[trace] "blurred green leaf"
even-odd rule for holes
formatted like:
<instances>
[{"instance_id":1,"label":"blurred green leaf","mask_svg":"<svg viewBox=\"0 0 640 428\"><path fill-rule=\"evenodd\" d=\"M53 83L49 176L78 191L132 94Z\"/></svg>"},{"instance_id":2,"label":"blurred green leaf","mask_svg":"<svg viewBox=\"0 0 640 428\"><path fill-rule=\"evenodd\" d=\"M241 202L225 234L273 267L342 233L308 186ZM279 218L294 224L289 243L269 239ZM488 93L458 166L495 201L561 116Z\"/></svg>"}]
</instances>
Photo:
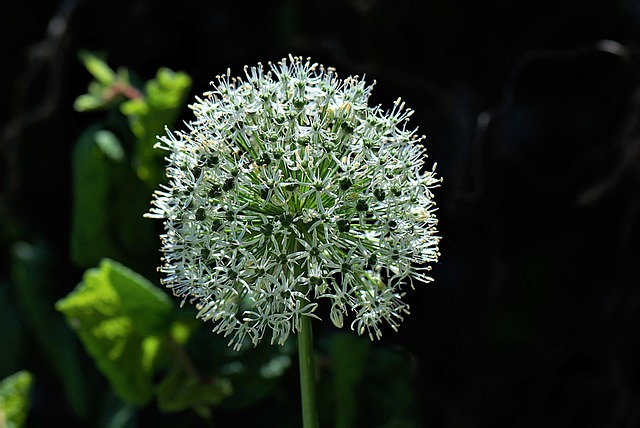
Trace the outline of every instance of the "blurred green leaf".
<instances>
[{"instance_id":1,"label":"blurred green leaf","mask_svg":"<svg viewBox=\"0 0 640 428\"><path fill-rule=\"evenodd\" d=\"M119 68L117 72L110 68L106 62L103 56L87 51L80 51L79 56L80 60L95 79L89 83L87 93L79 96L74 103L74 109L79 112L104 109L108 109L119 104L124 100L138 98L143 94L131 84L129 72L126 68Z\"/></svg>"},{"instance_id":2,"label":"blurred green leaf","mask_svg":"<svg viewBox=\"0 0 640 428\"><path fill-rule=\"evenodd\" d=\"M0 427L5 428L16 428L23 427L26 421L30 405L30 394L33 378L31 373L27 371L21 371L3 379L0 383Z\"/></svg>"},{"instance_id":3,"label":"blurred green leaf","mask_svg":"<svg viewBox=\"0 0 640 428\"><path fill-rule=\"evenodd\" d=\"M244 408L254 405L268 397L276 391L282 378L292 364L292 354L295 348L290 343L283 346L273 346L268 343L260 344L255 348L246 349L240 354L233 351L227 354L225 359L219 367L218 374L231 380L235 394L223 403L227 408ZM224 340L220 346L227 347L226 338Z\"/></svg>"},{"instance_id":4,"label":"blurred green leaf","mask_svg":"<svg viewBox=\"0 0 640 428\"><path fill-rule=\"evenodd\" d=\"M16 288L17 299L22 309L32 331L41 348L41 352L52 365L55 372L59 378L69 401L76 414L83 417L87 414L88 393L84 373L81 368L79 350L75 339L65 323L63 318L54 310L52 293L57 284L52 282L56 274L54 257L44 244L31 245L25 242L17 242L12 249L12 281Z\"/></svg>"},{"instance_id":5,"label":"blurred green leaf","mask_svg":"<svg viewBox=\"0 0 640 428\"><path fill-rule=\"evenodd\" d=\"M72 260L77 266L87 268L94 266L104 257L120 260L132 260L136 269L156 261L155 254L159 245L157 232L154 223L142 217L149 207L151 193L145 184L137 177L132 169L123 146L115 133L102 128L97 124L81 134L73 153L72 165L73 169L73 202L71 240L71 252Z\"/></svg>"},{"instance_id":6,"label":"blurred green leaf","mask_svg":"<svg viewBox=\"0 0 640 428\"><path fill-rule=\"evenodd\" d=\"M202 417L206 419L210 417L210 406L217 405L225 398L232 394L231 382L227 379L220 377L213 379L202 380L187 372L183 364L175 364L158 386L156 390L157 400L159 409L164 412L175 412L191 408Z\"/></svg>"},{"instance_id":7,"label":"blurred green leaf","mask_svg":"<svg viewBox=\"0 0 640 428\"><path fill-rule=\"evenodd\" d=\"M86 51L80 51L79 56L80 60L97 81L103 85L110 85L116 80L116 74L107 64L104 58L92 52Z\"/></svg>"},{"instance_id":8,"label":"blurred green leaf","mask_svg":"<svg viewBox=\"0 0 640 428\"><path fill-rule=\"evenodd\" d=\"M141 269L153 256L159 244L154 222L143 218L143 214L148 211L151 197L151 188L155 189L164 179L164 153L153 148L157 135L164 132L164 126L172 126L184 106L191 83L190 76L161 67L155 78L145 83L143 93L131 85L128 70L122 67L115 72L97 55L83 51L81 58L86 67L97 78L89 84L88 93L80 96L75 102L78 111L111 107L120 103L120 109L124 116L111 114L102 126L98 123L80 135L73 152L73 212L71 236L71 257L76 266L87 268L95 265L104 257L120 260L133 260L137 269ZM119 130L117 134L125 140L121 141L112 130ZM120 127L126 122L129 129L125 128Z\"/></svg>"},{"instance_id":9,"label":"blurred green leaf","mask_svg":"<svg viewBox=\"0 0 640 428\"><path fill-rule=\"evenodd\" d=\"M112 147L118 144L116 137L96 125L81 134L73 152L72 164L73 170L73 203L71 241L71 254L73 262L80 267L94 266L102 257L110 257L124 260L124 256L113 240L116 235L110 217L110 209L113 205L114 183L119 170L115 169L112 161L97 141L100 137L104 140L111 140Z\"/></svg>"},{"instance_id":10,"label":"blurred green leaf","mask_svg":"<svg viewBox=\"0 0 640 428\"><path fill-rule=\"evenodd\" d=\"M128 117L131 129L137 139L134 160L136 171L139 178L154 188L162 181L164 174L164 153L154 149L158 134L164 134L164 127L173 125L184 106L191 84L191 78L183 72L175 72L167 68L160 68L155 78L145 83L144 89L145 97L129 100L121 104L121 112Z\"/></svg>"},{"instance_id":11,"label":"blurred green leaf","mask_svg":"<svg viewBox=\"0 0 640 428\"><path fill-rule=\"evenodd\" d=\"M74 103L74 109L79 112L95 110L99 109L103 107L105 103L103 97L95 94L90 93L88 94L84 94L77 97Z\"/></svg>"},{"instance_id":12,"label":"blurred green leaf","mask_svg":"<svg viewBox=\"0 0 640 428\"><path fill-rule=\"evenodd\" d=\"M152 396L153 388L152 378L155 360L159 357L161 346L160 335L169 331L172 315L172 305L168 296L139 275L120 264L105 258L97 268L88 270L85 274L82 281L74 291L56 304L56 308L64 313L70 326L77 332L88 352L94 359L97 365L110 382L116 392L126 403L140 405L147 403Z\"/></svg>"},{"instance_id":13,"label":"blurred green leaf","mask_svg":"<svg viewBox=\"0 0 640 428\"><path fill-rule=\"evenodd\" d=\"M138 411L138 407L125 403L111 390L108 391L102 402L103 406L103 410L98 422L96 425L101 428L135 428L137 424Z\"/></svg>"},{"instance_id":14,"label":"blurred green leaf","mask_svg":"<svg viewBox=\"0 0 640 428\"><path fill-rule=\"evenodd\" d=\"M363 377L365 361L369 354L370 345L370 341L365 338L349 333L338 333L332 340L330 351L333 363L333 379L335 395L335 400L336 412L335 416L337 428L347 428L355 426L357 411L356 388Z\"/></svg>"},{"instance_id":15,"label":"blurred green leaf","mask_svg":"<svg viewBox=\"0 0 640 428\"><path fill-rule=\"evenodd\" d=\"M125 157L125 153L120 142L116 136L112 132L105 130L98 130L95 134L95 140L97 145L106 156L115 162L119 162L123 161Z\"/></svg>"},{"instance_id":16,"label":"blurred green leaf","mask_svg":"<svg viewBox=\"0 0 640 428\"><path fill-rule=\"evenodd\" d=\"M184 345L189 339L197 328L201 326L201 321L196 319L194 316L186 311L181 310L176 313L174 322L172 323L170 335L175 342L180 345Z\"/></svg>"},{"instance_id":17,"label":"blurred green leaf","mask_svg":"<svg viewBox=\"0 0 640 428\"><path fill-rule=\"evenodd\" d=\"M234 393L220 403L220 407L227 411L231 409L242 409L257 405L262 401L283 393L279 390L287 375L291 375L292 357L296 351L295 341L289 341L282 346L272 346L266 341L254 348L250 347L237 352L227 346L228 338L211 333L210 328L195 318L196 311L189 308L182 308L177 314L186 314L189 320L195 320L192 336L183 348L203 378L220 379L228 379L231 383Z\"/></svg>"},{"instance_id":18,"label":"blurred green leaf","mask_svg":"<svg viewBox=\"0 0 640 428\"><path fill-rule=\"evenodd\" d=\"M0 377L6 376L22 367L22 359L26 350L26 333L23 321L16 310L17 305L9 292L9 283L0 282L0 326L0 348L2 351L2 358L0 358Z\"/></svg>"}]
</instances>

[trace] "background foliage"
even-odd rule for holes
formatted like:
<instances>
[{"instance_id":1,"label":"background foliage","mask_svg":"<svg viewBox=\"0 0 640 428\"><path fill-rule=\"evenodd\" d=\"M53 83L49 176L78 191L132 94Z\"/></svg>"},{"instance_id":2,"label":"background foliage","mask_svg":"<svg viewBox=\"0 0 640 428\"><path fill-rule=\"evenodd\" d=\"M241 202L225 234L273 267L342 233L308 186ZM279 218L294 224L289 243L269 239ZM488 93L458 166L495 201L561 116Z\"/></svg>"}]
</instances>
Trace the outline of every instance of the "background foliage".
<instances>
[{"instance_id":1,"label":"background foliage","mask_svg":"<svg viewBox=\"0 0 640 428\"><path fill-rule=\"evenodd\" d=\"M336 67L341 76L364 73L377 83L372 102L387 105L401 95L416 112L411 121L427 135L426 143L445 180L438 194L443 259L434 271L436 282L408 294L413 311L397 334L388 332L375 344L325 323L316 325L322 426L388 426L470 427L587 426L631 427L640 425L639 325L640 279L639 70L640 4L637 0L595 1L385 1L379 0L304 1L285 0L268 3L68 0L44 3L30 0L3 5L0 20L2 68L0 118L0 375L0 403L9 392L15 405L1 409L0 418L20 422L23 407L29 408L26 426L179 426L224 425L297 426L299 414L295 346L262 346L236 354L158 286L158 224L141 217L161 176L162 155L149 149L163 126L189 118L185 103L228 67L240 74L243 65L277 60L290 52ZM148 308L127 304L148 301ZM150 296L133 300L127 293Z\"/></svg>"}]
</instances>

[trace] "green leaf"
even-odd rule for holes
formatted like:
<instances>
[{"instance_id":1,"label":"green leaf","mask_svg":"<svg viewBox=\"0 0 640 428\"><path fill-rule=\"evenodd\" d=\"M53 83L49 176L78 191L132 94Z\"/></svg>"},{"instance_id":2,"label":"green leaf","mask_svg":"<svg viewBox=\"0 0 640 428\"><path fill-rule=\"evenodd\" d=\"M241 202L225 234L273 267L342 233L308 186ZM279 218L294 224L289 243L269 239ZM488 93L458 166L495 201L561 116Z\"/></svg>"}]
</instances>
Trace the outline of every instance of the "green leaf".
<instances>
[{"instance_id":1,"label":"green leaf","mask_svg":"<svg viewBox=\"0 0 640 428\"><path fill-rule=\"evenodd\" d=\"M113 90L118 81L118 77L114 71L107 65L104 59L93 53L86 51L80 51L79 56L80 60L96 80L91 81L88 86L88 93L77 97L74 103L74 109L80 112L104 109L112 105L117 95Z\"/></svg>"},{"instance_id":2,"label":"green leaf","mask_svg":"<svg viewBox=\"0 0 640 428\"><path fill-rule=\"evenodd\" d=\"M157 73L156 78L146 82L144 89L145 97L126 101L121 106L121 112L129 118L130 128L137 139L134 163L138 177L154 188L162 181L164 173L164 153L154 149L158 134L164 134L164 127L173 125L184 106L191 84L191 79L186 73L173 71L167 68L160 68Z\"/></svg>"},{"instance_id":3,"label":"green leaf","mask_svg":"<svg viewBox=\"0 0 640 428\"><path fill-rule=\"evenodd\" d=\"M80 51L79 56L80 60L97 81L103 85L107 86L112 84L116 78L116 73L106 64L105 60L96 54L88 51Z\"/></svg>"},{"instance_id":4,"label":"green leaf","mask_svg":"<svg viewBox=\"0 0 640 428\"><path fill-rule=\"evenodd\" d=\"M147 82L145 86L145 92L147 96L149 104L154 109L158 110L182 108L186 94L191 85L191 79L185 72L175 72L167 68L163 67L157 71L156 78Z\"/></svg>"},{"instance_id":5,"label":"green leaf","mask_svg":"<svg viewBox=\"0 0 640 428\"><path fill-rule=\"evenodd\" d=\"M196 336L190 340L189 344L197 345L190 348L190 355L198 362L200 367L207 365L213 368L211 375L229 379L233 386L233 395L227 398L222 404L225 408L232 409L248 408L275 393L283 379L289 371L292 365L292 356L296 349L295 344L290 341L283 346L272 346L268 342L259 344L256 348L247 348L239 353L227 347L228 339L217 336L211 337L204 342L201 337ZM197 332L205 337L211 335L207 328Z\"/></svg>"},{"instance_id":6,"label":"green leaf","mask_svg":"<svg viewBox=\"0 0 640 428\"><path fill-rule=\"evenodd\" d=\"M82 51L79 55L80 60L95 79L89 83L87 93L79 96L74 103L74 108L79 112L95 110L106 109L119 105L124 99L131 98L136 98L140 96L140 92L130 83L129 71L125 68L119 68L116 72L108 66L104 58L94 53L86 51Z\"/></svg>"},{"instance_id":7,"label":"green leaf","mask_svg":"<svg viewBox=\"0 0 640 428\"><path fill-rule=\"evenodd\" d=\"M79 112L83 112L88 111L100 109L104 106L104 100L101 96L97 96L94 94L84 94L79 96L78 96L74 102L74 109Z\"/></svg>"},{"instance_id":8,"label":"green leaf","mask_svg":"<svg viewBox=\"0 0 640 428\"><path fill-rule=\"evenodd\" d=\"M125 157L125 153L120 142L116 136L112 132L105 130L98 130L95 134L95 140L97 145L104 154L114 162L119 162L123 161Z\"/></svg>"},{"instance_id":9,"label":"green leaf","mask_svg":"<svg viewBox=\"0 0 640 428\"><path fill-rule=\"evenodd\" d=\"M96 426L104 428L136 428L139 408L129 404L123 403L121 399L115 395L113 391L109 390L105 395L101 403L103 408Z\"/></svg>"},{"instance_id":10,"label":"green leaf","mask_svg":"<svg viewBox=\"0 0 640 428\"><path fill-rule=\"evenodd\" d=\"M121 299L121 307L124 312L131 315L135 330L144 335L153 335L166 333L171 326L173 308L171 300L166 293L138 274L118 263L110 260L105 260L101 263L100 268L107 271L110 284Z\"/></svg>"},{"instance_id":11,"label":"green leaf","mask_svg":"<svg viewBox=\"0 0 640 428\"><path fill-rule=\"evenodd\" d=\"M29 327L38 343L40 354L51 364L53 371L59 378L69 402L76 413L82 417L86 416L88 400L86 374L82 369L79 347L75 338L68 328L62 316L54 310L53 304L54 300L53 294L60 284L54 281L58 272L54 256L43 243L32 245L25 242L17 242L12 248L11 278L16 290L16 296Z\"/></svg>"},{"instance_id":12,"label":"green leaf","mask_svg":"<svg viewBox=\"0 0 640 428\"><path fill-rule=\"evenodd\" d=\"M122 252L113 241L115 234L110 220L110 209L113 205L114 182L119 171L113 166L112 156L119 156L118 148L120 145L115 135L95 126L82 133L74 149L72 161L73 173L73 203L71 241L71 254L73 262L77 265L83 267L93 266L103 257L124 258ZM104 146L112 146L106 150L114 152L109 156L104 150ZM102 143L97 142L102 139Z\"/></svg>"},{"instance_id":13,"label":"green leaf","mask_svg":"<svg viewBox=\"0 0 640 428\"><path fill-rule=\"evenodd\" d=\"M97 268L88 270L85 274L82 281L74 291L56 304L56 308L64 313L70 326L77 332L85 347L121 399L129 404L142 405L148 402L152 395L153 389L152 377L155 363L161 353L161 342L160 335L167 333L170 327L173 309L169 297L141 276L120 264L105 258Z\"/></svg>"},{"instance_id":14,"label":"green leaf","mask_svg":"<svg viewBox=\"0 0 640 428\"><path fill-rule=\"evenodd\" d=\"M138 270L156 259L155 254L159 244L157 232L154 223L142 216L148 210L151 193L147 187L135 174L127 160L127 156L116 134L96 124L81 135L74 149L72 161L73 175L73 202L71 240L71 259L77 266L87 268L94 266L104 257L120 260L132 260Z\"/></svg>"},{"instance_id":15,"label":"green leaf","mask_svg":"<svg viewBox=\"0 0 640 428\"><path fill-rule=\"evenodd\" d=\"M370 343L367 339L347 333L339 333L333 339L330 350L333 363L334 387L336 411L335 418L337 428L348 428L356 425L357 406L356 389L363 376L366 358L369 356Z\"/></svg>"},{"instance_id":16,"label":"green leaf","mask_svg":"<svg viewBox=\"0 0 640 428\"><path fill-rule=\"evenodd\" d=\"M17 305L14 298L10 294L10 283L0 282L0 327L0 347L2 355L0 359L0 378L14 372L22 367L24 355L27 350L27 337L24 324L25 320L20 317L17 309Z\"/></svg>"},{"instance_id":17,"label":"green leaf","mask_svg":"<svg viewBox=\"0 0 640 428\"><path fill-rule=\"evenodd\" d=\"M210 417L210 406L218 405L221 401L232 393L231 383L228 379L220 377L210 380L202 380L187 372L183 364L176 364L172 368L156 388L157 401L159 409L164 412L176 412L191 408L202 417L206 419Z\"/></svg>"},{"instance_id":18,"label":"green leaf","mask_svg":"<svg viewBox=\"0 0 640 428\"><path fill-rule=\"evenodd\" d=\"M16 428L23 427L26 421L30 405L30 395L33 379L32 374L27 371L20 371L6 378L0 382L0 427L5 428Z\"/></svg>"}]
</instances>

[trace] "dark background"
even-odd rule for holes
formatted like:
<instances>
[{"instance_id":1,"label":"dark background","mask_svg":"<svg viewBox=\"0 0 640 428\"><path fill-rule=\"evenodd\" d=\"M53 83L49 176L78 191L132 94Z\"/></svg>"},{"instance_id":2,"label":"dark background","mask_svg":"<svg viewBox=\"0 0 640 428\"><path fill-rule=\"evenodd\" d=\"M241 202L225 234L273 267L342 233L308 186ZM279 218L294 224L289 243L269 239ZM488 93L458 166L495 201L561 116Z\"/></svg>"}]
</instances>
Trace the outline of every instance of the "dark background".
<instances>
[{"instance_id":1,"label":"dark background","mask_svg":"<svg viewBox=\"0 0 640 428\"><path fill-rule=\"evenodd\" d=\"M242 66L277 60L291 52L337 68L339 75L362 74L377 82L371 103L388 105L400 95L416 112L410 121L424 132L431 162L436 162L444 182L438 193L442 260L434 269L435 282L407 294L413 310L398 334L385 334L382 341L411 353L426 427L640 427L640 355L638 351L640 312L640 4L639 0L609 1L386 1L378 0L240 2L141 0L39 2L26 0L2 5L0 16L0 132L1 276L8 277L9 246L17 240L46 239L61 256L59 298L70 291L83 274L68 262L71 198L70 152L78 135L95 117L73 111L73 99L85 92L90 76L76 58L80 48L107 52L111 66L126 66L149 79L161 65L188 72L194 80L193 95L205 92L211 79L231 66L232 74L241 74Z\"/></svg>"}]
</instances>

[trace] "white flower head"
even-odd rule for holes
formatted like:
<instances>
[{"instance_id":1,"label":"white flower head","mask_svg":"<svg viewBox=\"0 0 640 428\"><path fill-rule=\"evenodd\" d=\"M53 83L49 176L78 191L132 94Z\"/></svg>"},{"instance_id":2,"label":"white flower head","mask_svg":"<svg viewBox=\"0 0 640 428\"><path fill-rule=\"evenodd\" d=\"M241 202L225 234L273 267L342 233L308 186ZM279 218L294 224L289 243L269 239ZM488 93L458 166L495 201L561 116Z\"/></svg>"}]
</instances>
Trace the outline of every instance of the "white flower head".
<instances>
[{"instance_id":1,"label":"white flower head","mask_svg":"<svg viewBox=\"0 0 640 428\"><path fill-rule=\"evenodd\" d=\"M298 331L301 317L314 315L319 303L328 302L332 322L342 328L345 318L352 317L351 329L379 339L383 320L396 330L409 308L402 300L401 285L416 278L425 283L433 280L425 274L439 257L433 189L440 184L434 169L422 170L426 153L415 130L406 128L411 111L398 99L389 111L367 105L372 87L356 76L340 80L333 70L292 55L265 70L262 65L245 69L244 78L231 78L230 70L213 83L213 89L190 106L195 115L185 131L168 132L156 146L168 151L167 186L156 192L149 217L164 218L162 282L184 300L196 303L200 318L214 322L213 331L230 337L229 345L239 350L247 339L255 345L268 333L272 343L284 344L290 333Z\"/></svg>"}]
</instances>

